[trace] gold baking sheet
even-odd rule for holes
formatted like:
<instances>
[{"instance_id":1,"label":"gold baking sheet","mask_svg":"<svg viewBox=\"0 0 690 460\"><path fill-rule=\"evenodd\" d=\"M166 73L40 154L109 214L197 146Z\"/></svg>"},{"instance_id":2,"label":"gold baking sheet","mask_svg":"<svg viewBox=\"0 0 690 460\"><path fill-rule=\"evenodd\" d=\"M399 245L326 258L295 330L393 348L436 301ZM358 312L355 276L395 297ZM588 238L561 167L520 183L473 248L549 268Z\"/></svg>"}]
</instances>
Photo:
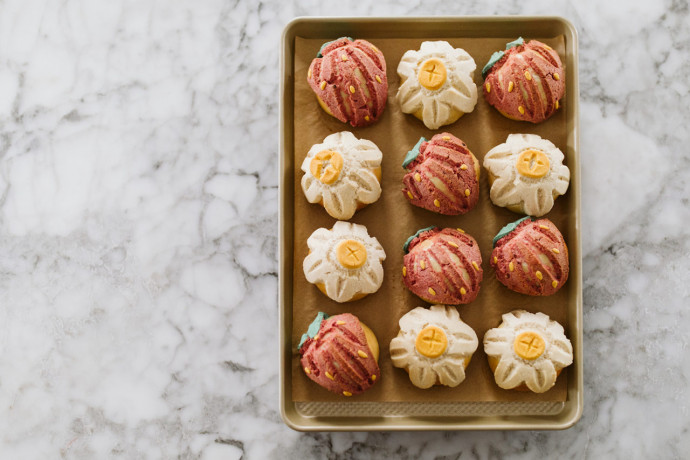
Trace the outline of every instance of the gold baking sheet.
<instances>
[{"instance_id":1,"label":"gold baking sheet","mask_svg":"<svg viewBox=\"0 0 690 460\"><path fill-rule=\"evenodd\" d=\"M455 413L470 415L467 407L503 407L498 411L485 410L487 415L504 414L515 416L521 413L516 407L550 407L541 413L553 418L554 407L565 407L579 389L581 376L568 376L581 368L578 356L581 302L579 239L579 172L574 129L576 125L577 85L573 56L572 29L553 27L538 34L526 29L516 34L504 29L488 28L477 36L471 36L479 29L466 28L467 34L444 35L442 30L433 27L426 34L408 38L410 28L393 27L396 20L379 20L390 26L389 36L380 37L381 29L369 26L377 21L350 20L366 29L359 32L329 33L312 37L296 34L290 44L291 70L284 68L292 88L290 102L284 95L283 104L291 105L291 113L283 111L283 117L291 118L289 135L283 125L282 164L290 163L289 171L282 169L281 193L284 205L282 209L281 323L283 364L282 382L283 414L287 405L307 419L309 415L326 415L357 418L340 397L321 388L303 374L295 348L300 336L319 310L332 314L352 312L373 329L381 345L381 381L370 390L350 400L359 404L370 402L381 407L371 415L395 413L394 406L408 406L405 413L420 414L408 404L418 403L426 407L430 415ZM567 194L557 200L554 209L547 215L562 231L570 250L571 274L569 281L555 296L536 298L513 293L497 282L488 263L492 238L501 227L522 216L492 205L488 196L488 184L484 170L480 183L480 201L476 208L464 216L442 216L409 205L400 192L404 171L401 166L404 155L422 135L428 138L445 130L464 140L480 162L490 148L505 141L507 134L519 132L534 133L551 140L566 153L566 163L571 169L571 186ZM474 81L481 86L481 68L494 50L501 49L517 35L541 40L558 50L566 65L567 90L561 109L554 117L538 125L508 120L486 104L481 95L474 111L453 124L431 132L417 119L401 112L394 96L398 87L397 64L405 50L418 48L423 40L443 39L469 52L477 64ZM428 305L406 290L401 280L402 244L416 230L431 225L461 227L476 238L482 251L484 278L478 300L458 308L462 318L475 329L481 344L467 370L467 379L456 388L436 387L423 391L412 386L405 371L392 367L388 354L388 344L398 330L397 319L415 306ZM299 167L310 146L332 133L349 130L358 137L373 140L384 153L381 200L356 213L350 221L368 226L369 234L377 237L386 251L384 283L379 291L359 301L343 304L334 303L306 281L302 271L302 261L306 254L306 239L316 228L332 226L335 221L319 206L307 203L299 184L302 173ZM499 324L501 314L517 308L544 312L563 324L576 349L576 364L562 373L555 387L544 394L500 390L495 384L481 346L484 331ZM306 70L323 41L347 35L368 39L382 50L386 58L389 83L389 100L383 117L374 125L366 128L352 128L325 114L318 105L306 81ZM290 289L284 289L287 281L283 268L290 271ZM344 26L348 20L328 20ZM290 419L289 424L305 430L313 427L300 427ZM325 428L338 429L336 424Z\"/></svg>"}]
</instances>

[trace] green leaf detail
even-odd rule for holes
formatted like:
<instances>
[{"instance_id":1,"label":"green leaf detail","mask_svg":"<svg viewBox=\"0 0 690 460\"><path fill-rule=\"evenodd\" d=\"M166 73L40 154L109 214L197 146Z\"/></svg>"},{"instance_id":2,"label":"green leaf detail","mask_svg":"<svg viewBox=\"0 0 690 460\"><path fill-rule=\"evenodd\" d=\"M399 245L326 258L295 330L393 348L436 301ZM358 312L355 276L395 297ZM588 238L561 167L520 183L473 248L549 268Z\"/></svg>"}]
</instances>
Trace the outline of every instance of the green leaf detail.
<instances>
[{"instance_id":1,"label":"green leaf detail","mask_svg":"<svg viewBox=\"0 0 690 460\"><path fill-rule=\"evenodd\" d=\"M299 352L308 338L314 338L318 333L320 329L322 321L326 320L330 316L323 312L319 312L316 317L309 326L307 332L301 336L301 339L297 348Z\"/></svg>"},{"instance_id":2,"label":"green leaf detail","mask_svg":"<svg viewBox=\"0 0 690 460\"><path fill-rule=\"evenodd\" d=\"M482 72L482 77L486 79L486 76L494 65L505 55L504 51L497 51L492 54L492 55L486 65L483 67Z\"/></svg>"},{"instance_id":3,"label":"green leaf detail","mask_svg":"<svg viewBox=\"0 0 690 460\"><path fill-rule=\"evenodd\" d=\"M510 233L515 230L518 225L527 219L535 220L536 219L530 216L525 217L520 219L514 222L510 223L503 227L493 239L493 247L495 247L498 241L502 238L506 236Z\"/></svg>"},{"instance_id":4,"label":"green leaf detail","mask_svg":"<svg viewBox=\"0 0 690 460\"><path fill-rule=\"evenodd\" d=\"M351 42L355 40L354 39L350 37L339 37L338 39L327 42L322 45L318 53L317 54L317 58L321 58L323 57L322 53L323 49L332 43L343 38L345 38L351 41Z\"/></svg>"},{"instance_id":5,"label":"green leaf detail","mask_svg":"<svg viewBox=\"0 0 690 460\"><path fill-rule=\"evenodd\" d=\"M422 233L433 229L437 227L435 226L429 226L431 227L424 228L419 230L413 235L408 238L404 244L403 247L405 254L407 254L410 243Z\"/></svg>"},{"instance_id":6,"label":"green leaf detail","mask_svg":"<svg viewBox=\"0 0 690 460\"><path fill-rule=\"evenodd\" d=\"M504 49L508 50L511 48L516 47L522 45L524 45L525 42L523 38L521 37L519 37L519 38L513 41L506 44L506 48Z\"/></svg>"},{"instance_id":7,"label":"green leaf detail","mask_svg":"<svg viewBox=\"0 0 690 460\"><path fill-rule=\"evenodd\" d=\"M420 153L420 148L422 143L428 140L422 136L412 149L408 151L402 165L404 169L417 158Z\"/></svg>"}]
</instances>

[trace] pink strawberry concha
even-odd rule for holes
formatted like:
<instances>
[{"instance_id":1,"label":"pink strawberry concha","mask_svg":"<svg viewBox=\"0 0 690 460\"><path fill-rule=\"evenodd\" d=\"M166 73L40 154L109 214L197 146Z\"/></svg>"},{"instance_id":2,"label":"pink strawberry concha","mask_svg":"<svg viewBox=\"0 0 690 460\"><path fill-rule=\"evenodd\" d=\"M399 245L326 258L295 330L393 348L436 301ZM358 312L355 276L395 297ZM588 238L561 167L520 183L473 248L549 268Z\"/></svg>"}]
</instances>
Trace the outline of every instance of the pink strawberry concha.
<instances>
[{"instance_id":1,"label":"pink strawberry concha","mask_svg":"<svg viewBox=\"0 0 690 460\"><path fill-rule=\"evenodd\" d=\"M481 253L475 239L459 229L433 227L421 230L407 242L405 248L408 252L403 258L403 282L409 290L427 302L438 304L457 305L466 304L475 300L479 292L483 274Z\"/></svg>"},{"instance_id":2,"label":"pink strawberry concha","mask_svg":"<svg viewBox=\"0 0 690 460\"><path fill-rule=\"evenodd\" d=\"M382 52L370 42L363 40L351 40L345 36L325 45L319 54L323 56L313 59L308 72L308 81L325 111L342 122L349 123L354 127L370 125L378 120L384 111L387 99L388 85L386 74L386 63Z\"/></svg>"},{"instance_id":3,"label":"pink strawberry concha","mask_svg":"<svg viewBox=\"0 0 690 460\"><path fill-rule=\"evenodd\" d=\"M357 317L348 313L328 317L321 322L317 335L306 339L299 349L303 369L309 378L321 386L332 392L342 395L350 396L360 394L373 386L380 378L380 370L373 353L370 349L362 326Z\"/></svg>"},{"instance_id":4,"label":"pink strawberry concha","mask_svg":"<svg viewBox=\"0 0 690 460\"><path fill-rule=\"evenodd\" d=\"M525 44L514 45L505 51L503 57L494 64L486 75L483 87L483 94L488 103L493 106L506 117L520 121L539 123L551 117L559 107L565 92L565 71L558 53L547 45L536 40L531 40Z\"/></svg>"},{"instance_id":5,"label":"pink strawberry concha","mask_svg":"<svg viewBox=\"0 0 690 460\"><path fill-rule=\"evenodd\" d=\"M515 228L497 241L493 250L490 263L494 269L498 280L508 288L519 293L535 296L546 296L554 294L564 285L568 278L569 273L568 250L562 234L554 224L548 219L540 219L532 221L528 216L520 221Z\"/></svg>"},{"instance_id":6,"label":"pink strawberry concha","mask_svg":"<svg viewBox=\"0 0 690 460\"><path fill-rule=\"evenodd\" d=\"M479 173L478 162L467 146L463 141L449 133L441 133L432 137L430 141L422 142L418 148L418 154L414 150L408 153L408 157L403 164L409 172L404 176L402 194L414 205L435 212L446 215L458 215L467 213L477 205L479 193ZM416 158L408 163L408 158L417 154Z\"/></svg>"}]
</instances>

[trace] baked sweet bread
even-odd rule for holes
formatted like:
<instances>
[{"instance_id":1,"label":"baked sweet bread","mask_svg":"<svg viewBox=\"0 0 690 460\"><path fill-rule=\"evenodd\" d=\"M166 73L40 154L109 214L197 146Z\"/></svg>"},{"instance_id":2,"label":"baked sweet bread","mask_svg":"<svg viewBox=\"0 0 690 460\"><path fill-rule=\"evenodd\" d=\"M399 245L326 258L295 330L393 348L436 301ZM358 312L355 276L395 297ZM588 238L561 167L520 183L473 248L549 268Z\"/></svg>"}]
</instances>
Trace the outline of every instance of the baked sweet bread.
<instances>
[{"instance_id":1,"label":"baked sweet bread","mask_svg":"<svg viewBox=\"0 0 690 460\"><path fill-rule=\"evenodd\" d=\"M320 311L301 339L298 349L301 355L301 365L306 375L312 380L329 391L348 397L362 393L373 386L381 378L378 364L379 346L376 337L371 329L359 321L357 317L349 313L330 316Z\"/></svg>"},{"instance_id":2,"label":"baked sweet bread","mask_svg":"<svg viewBox=\"0 0 690 460\"><path fill-rule=\"evenodd\" d=\"M393 365L406 370L413 385L425 389L437 384L454 387L465 381L465 370L478 346L478 339L474 330L460 319L457 309L451 306L433 305L428 309L418 306L399 319L400 333L390 342L390 354Z\"/></svg>"},{"instance_id":3,"label":"baked sweet bread","mask_svg":"<svg viewBox=\"0 0 690 460\"><path fill-rule=\"evenodd\" d=\"M552 209L555 199L566 192L569 186L570 174L568 167L563 164L564 154L553 143L534 134L510 134L505 142L493 148L485 155L483 165L487 169L490 186L490 198L495 205L505 207L514 212L538 217L546 214Z\"/></svg>"},{"instance_id":4,"label":"baked sweet bread","mask_svg":"<svg viewBox=\"0 0 690 460\"><path fill-rule=\"evenodd\" d=\"M381 194L381 170L382 152L373 142L363 139L358 139L350 132L344 131L327 136L322 143L312 146L302 164L301 169L305 173L301 181L302 188L306 197L309 202L323 205L328 214L339 220L349 220L357 210L378 200Z\"/></svg>"},{"instance_id":5,"label":"baked sweet bread","mask_svg":"<svg viewBox=\"0 0 690 460\"><path fill-rule=\"evenodd\" d=\"M547 45L536 40L531 40L526 43L521 37L507 44L505 51L494 52L482 72L484 78L483 93L487 102L509 119L539 123L551 117L559 107L565 92L565 73L563 65L557 52Z\"/></svg>"},{"instance_id":6,"label":"baked sweet bread","mask_svg":"<svg viewBox=\"0 0 690 460\"><path fill-rule=\"evenodd\" d=\"M494 239L494 246L490 262L495 271L496 277L503 285L516 292L534 296L546 296L554 294L564 285L568 278L569 272L569 260L568 249L560 230L549 220L544 218L535 220L529 217L525 217L504 227Z\"/></svg>"},{"instance_id":7,"label":"baked sweet bread","mask_svg":"<svg viewBox=\"0 0 690 460\"><path fill-rule=\"evenodd\" d=\"M463 141L448 133L434 135L428 142L423 136L407 155L402 166L408 171L403 180L403 194L412 204L437 213L448 215L465 214L475 207L478 201L480 168L479 162Z\"/></svg>"},{"instance_id":8,"label":"baked sweet bread","mask_svg":"<svg viewBox=\"0 0 690 460\"><path fill-rule=\"evenodd\" d=\"M366 40L355 40L349 37L342 37L324 44L310 66L308 72L308 81L324 111L342 122L349 123L354 127L365 126L376 122L384 111L387 99L388 87L385 58L378 48Z\"/></svg>"},{"instance_id":9,"label":"baked sweet bread","mask_svg":"<svg viewBox=\"0 0 690 460\"><path fill-rule=\"evenodd\" d=\"M483 275L481 252L475 239L460 229L430 227L420 230L408 239L403 248L405 252L402 271L404 283L409 290L427 302L451 305L467 304L475 299L478 295Z\"/></svg>"},{"instance_id":10,"label":"baked sweet bread","mask_svg":"<svg viewBox=\"0 0 690 460\"><path fill-rule=\"evenodd\" d=\"M320 228L313 232L307 241L309 252L303 263L303 269L307 281L314 284L326 295L337 302L346 302L360 299L368 294L376 292L380 287L383 281L383 269L382 262L386 257L384 250L376 238L369 236L366 226L339 221L334 224L333 229Z\"/></svg>"},{"instance_id":11,"label":"baked sweet bread","mask_svg":"<svg viewBox=\"0 0 690 460\"><path fill-rule=\"evenodd\" d=\"M499 327L488 330L483 338L484 348L497 385L504 389L530 390L536 393L543 393L553 387L561 370L573 363L573 350L571 342L565 335L563 327L543 313L530 313L523 310L516 310L501 316L503 320Z\"/></svg>"},{"instance_id":12,"label":"baked sweet bread","mask_svg":"<svg viewBox=\"0 0 690 460\"><path fill-rule=\"evenodd\" d=\"M397 70L400 77L400 86L396 95L403 112L412 114L423 122L428 129L435 129L455 122L464 114L473 111L477 101L477 89L473 79L476 63L468 53L460 48L453 48L447 41L427 41L422 43L419 50L409 50L403 55Z\"/></svg>"}]
</instances>

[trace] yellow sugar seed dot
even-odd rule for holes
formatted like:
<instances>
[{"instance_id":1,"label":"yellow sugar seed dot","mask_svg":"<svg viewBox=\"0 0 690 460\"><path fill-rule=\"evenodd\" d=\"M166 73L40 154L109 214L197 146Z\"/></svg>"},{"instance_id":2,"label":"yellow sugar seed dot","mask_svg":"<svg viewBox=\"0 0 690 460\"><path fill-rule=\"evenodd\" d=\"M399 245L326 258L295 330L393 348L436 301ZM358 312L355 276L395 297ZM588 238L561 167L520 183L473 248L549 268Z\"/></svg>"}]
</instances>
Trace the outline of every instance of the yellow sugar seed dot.
<instances>
[{"instance_id":1,"label":"yellow sugar seed dot","mask_svg":"<svg viewBox=\"0 0 690 460\"><path fill-rule=\"evenodd\" d=\"M343 395L347 397L353 396L352 395L352 393L347 391L343 391Z\"/></svg>"},{"instance_id":2,"label":"yellow sugar seed dot","mask_svg":"<svg viewBox=\"0 0 690 460\"><path fill-rule=\"evenodd\" d=\"M467 291L466 290L464 287L461 287L460 290L461 295L465 295Z\"/></svg>"},{"instance_id":3,"label":"yellow sugar seed dot","mask_svg":"<svg viewBox=\"0 0 690 460\"><path fill-rule=\"evenodd\" d=\"M350 85L349 88L350 92L354 94L356 90L355 90L354 86Z\"/></svg>"},{"instance_id":4,"label":"yellow sugar seed dot","mask_svg":"<svg viewBox=\"0 0 690 460\"><path fill-rule=\"evenodd\" d=\"M376 75L375 78L378 83L382 83L382 80L379 75Z\"/></svg>"},{"instance_id":5,"label":"yellow sugar seed dot","mask_svg":"<svg viewBox=\"0 0 690 460\"><path fill-rule=\"evenodd\" d=\"M490 93L491 87L489 82L486 82L486 85L485 85L487 93Z\"/></svg>"},{"instance_id":6,"label":"yellow sugar seed dot","mask_svg":"<svg viewBox=\"0 0 690 460\"><path fill-rule=\"evenodd\" d=\"M310 374L311 373L309 369L306 367L304 367L304 371L306 374Z\"/></svg>"},{"instance_id":7,"label":"yellow sugar seed dot","mask_svg":"<svg viewBox=\"0 0 690 460\"><path fill-rule=\"evenodd\" d=\"M420 263L420 265L423 271L426 267L426 264L424 260L421 260Z\"/></svg>"},{"instance_id":8,"label":"yellow sugar seed dot","mask_svg":"<svg viewBox=\"0 0 690 460\"><path fill-rule=\"evenodd\" d=\"M464 230L460 228L456 228L457 231L461 233L465 233L465 232Z\"/></svg>"},{"instance_id":9,"label":"yellow sugar seed dot","mask_svg":"<svg viewBox=\"0 0 690 460\"><path fill-rule=\"evenodd\" d=\"M558 81L559 79L560 81L560 77L558 73L554 73L553 76L554 80Z\"/></svg>"},{"instance_id":10,"label":"yellow sugar seed dot","mask_svg":"<svg viewBox=\"0 0 690 460\"><path fill-rule=\"evenodd\" d=\"M460 167L461 170L467 170L468 168L469 167L465 164L462 164Z\"/></svg>"},{"instance_id":11,"label":"yellow sugar seed dot","mask_svg":"<svg viewBox=\"0 0 690 460\"><path fill-rule=\"evenodd\" d=\"M540 223L539 228L544 229L549 229L549 227L545 225L541 224Z\"/></svg>"},{"instance_id":12,"label":"yellow sugar seed dot","mask_svg":"<svg viewBox=\"0 0 690 460\"><path fill-rule=\"evenodd\" d=\"M476 261L472 261L472 265L474 269L478 271L479 269L479 267Z\"/></svg>"},{"instance_id":13,"label":"yellow sugar seed dot","mask_svg":"<svg viewBox=\"0 0 690 460\"><path fill-rule=\"evenodd\" d=\"M375 52L376 52L380 51L373 45L370 45L371 49Z\"/></svg>"},{"instance_id":14,"label":"yellow sugar seed dot","mask_svg":"<svg viewBox=\"0 0 690 460\"><path fill-rule=\"evenodd\" d=\"M409 191L408 190L407 194L409 198L409 199L413 199L413 196L411 192Z\"/></svg>"},{"instance_id":15,"label":"yellow sugar seed dot","mask_svg":"<svg viewBox=\"0 0 690 460\"><path fill-rule=\"evenodd\" d=\"M555 108L558 109L559 109L559 102L557 99L555 103Z\"/></svg>"},{"instance_id":16,"label":"yellow sugar seed dot","mask_svg":"<svg viewBox=\"0 0 690 460\"><path fill-rule=\"evenodd\" d=\"M402 267L402 272L404 278L406 275L406 273L407 271L405 266Z\"/></svg>"},{"instance_id":17,"label":"yellow sugar seed dot","mask_svg":"<svg viewBox=\"0 0 690 460\"><path fill-rule=\"evenodd\" d=\"M552 251L556 254L560 254L560 251L556 248L552 248Z\"/></svg>"},{"instance_id":18,"label":"yellow sugar seed dot","mask_svg":"<svg viewBox=\"0 0 690 460\"><path fill-rule=\"evenodd\" d=\"M536 270L535 275L539 280L542 280L543 278L543 276L541 272Z\"/></svg>"},{"instance_id":19,"label":"yellow sugar seed dot","mask_svg":"<svg viewBox=\"0 0 690 460\"><path fill-rule=\"evenodd\" d=\"M325 373L325 374L327 378L332 379L330 380L334 380L334 376L332 375L328 372Z\"/></svg>"},{"instance_id":20,"label":"yellow sugar seed dot","mask_svg":"<svg viewBox=\"0 0 690 460\"><path fill-rule=\"evenodd\" d=\"M552 287L554 288L558 287L558 283L555 279L553 282L552 280Z\"/></svg>"},{"instance_id":21,"label":"yellow sugar seed dot","mask_svg":"<svg viewBox=\"0 0 690 460\"><path fill-rule=\"evenodd\" d=\"M370 117L367 115L363 118L365 118L365 121L370 121Z\"/></svg>"},{"instance_id":22,"label":"yellow sugar seed dot","mask_svg":"<svg viewBox=\"0 0 690 460\"><path fill-rule=\"evenodd\" d=\"M440 201L437 199L434 200L434 204L436 207L440 207Z\"/></svg>"},{"instance_id":23,"label":"yellow sugar seed dot","mask_svg":"<svg viewBox=\"0 0 690 460\"><path fill-rule=\"evenodd\" d=\"M448 136L444 136L443 135L442 140L446 141L450 141L451 138Z\"/></svg>"},{"instance_id":24,"label":"yellow sugar seed dot","mask_svg":"<svg viewBox=\"0 0 690 460\"><path fill-rule=\"evenodd\" d=\"M514 88L514 84L513 81L510 81L508 87L508 92L512 92L513 88Z\"/></svg>"},{"instance_id":25,"label":"yellow sugar seed dot","mask_svg":"<svg viewBox=\"0 0 690 460\"><path fill-rule=\"evenodd\" d=\"M512 271L510 272L514 271L514 265L512 261L509 264L509 271Z\"/></svg>"},{"instance_id":26,"label":"yellow sugar seed dot","mask_svg":"<svg viewBox=\"0 0 690 460\"><path fill-rule=\"evenodd\" d=\"M448 242L449 245L456 248L460 247L456 244L457 243L452 242Z\"/></svg>"},{"instance_id":27,"label":"yellow sugar seed dot","mask_svg":"<svg viewBox=\"0 0 690 460\"><path fill-rule=\"evenodd\" d=\"M524 114L525 112L525 110L523 106L519 106L518 109L518 111L521 113L519 114Z\"/></svg>"},{"instance_id":28,"label":"yellow sugar seed dot","mask_svg":"<svg viewBox=\"0 0 690 460\"><path fill-rule=\"evenodd\" d=\"M319 339L319 335L318 334L314 336L313 340L316 341Z\"/></svg>"},{"instance_id":29,"label":"yellow sugar seed dot","mask_svg":"<svg viewBox=\"0 0 690 460\"><path fill-rule=\"evenodd\" d=\"M498 260L497 256L494 256L493 260L494 264L496 264Z\"/></svg>"},{"instance_id":30,"label":"yellow sugar seed dot","mask_svg":"<svg viewBox=\"0 0 690 460\"><path fill-rule=\"evenodd\" d=\"M323 90L325 89L327 83L325 82L327 81L322 81L320 85L320 89Z\"/></svg>"},{"instance_id":31,"label":"yellow sugar seed dot","mask_svg":"<svg viewBox=\"0 0 690 460\"><path fill-rule=\"evenodd\" d=\"M472 192L468 189L465 190L465 194L468 198L469 197L471 193Z\"/></svg>"},{"instance_id":32,"label":"yellow sugar seed dot","mask_svg":"<svg viewBox=\"0 0 690 460\"><path fill-rule=\"evenodd\" d=\"M346 322L341 320L340 320L335 323L338 325L342 325L346 324Z\"/></svg>"},{"instance_id":33,"label":"yellow sugar seed dot","mask_svg":"<svg viewBox=\"0 0 690 460\"><path fill-rule=\"evenodd\" d=\"M312 75L312 70L313 69L309 68L308 73L308 78L310 79Z\"/></svg>"},{"instance_id":34,"label":"yellow sugar seed dot","mask_svg":"<svg viewBox=\"0 0 690 460\"><path fill-rule=\"evenodd\" d=\"M341 55L342 62L343 61L347 61L348 59L347 55L345 54Z\"/></svg>"},{"instance_id":35,"label":"yellow sugar seed dot","mask_svg":"<svg viewBox=\"0 0 690 460\"><path fill-rule=\"evenodd\" d=\"M421 182L421 175L419 173L415 173L414 175L414 179L418 182Z\"/></svg>"},{"instance_id":36,"label":"yellow sugar seed dot","mask_svg":"<svg viewBox=\"0 0 690 460\"><path fill-rule=\"evenodd\" d=\"M372 376L371 374L371 380L374 381L378 378L377 377L374 373Z\"/></svg>"},{"instance_id":37,"label":"yellow sugar seed dot","mask_svg":"<svg viewBox=\"0 0 690 460\"><path fill-rule=\"evenodd\" d=\"M429 288L428 289L429 294L433 295L431 296L436 295L436 292L431 287Z\"/></svg>"},{"instance_id":38,"label":"yellow sugar seed dot","mask_svg":"<svg viewBox=\"0 0 690 460\"><path fill-rule=\"evenodd\" d=\"M365 359L368 358L368 355L364 352L362 350L358 350L358 354L360 357Z\"/></svg>"},{"instance_id":39,"label":"yellow sugar seed dot","mask_svg":"<svg viewBox=\"0 0 690 460\"><path fill-rule=\"evenodd\" d=\"M531 80L532 78L532 77L529 71L526 70L524 74L525 74L525 78L528 80Z\"/></svg>"}]
</instances>

